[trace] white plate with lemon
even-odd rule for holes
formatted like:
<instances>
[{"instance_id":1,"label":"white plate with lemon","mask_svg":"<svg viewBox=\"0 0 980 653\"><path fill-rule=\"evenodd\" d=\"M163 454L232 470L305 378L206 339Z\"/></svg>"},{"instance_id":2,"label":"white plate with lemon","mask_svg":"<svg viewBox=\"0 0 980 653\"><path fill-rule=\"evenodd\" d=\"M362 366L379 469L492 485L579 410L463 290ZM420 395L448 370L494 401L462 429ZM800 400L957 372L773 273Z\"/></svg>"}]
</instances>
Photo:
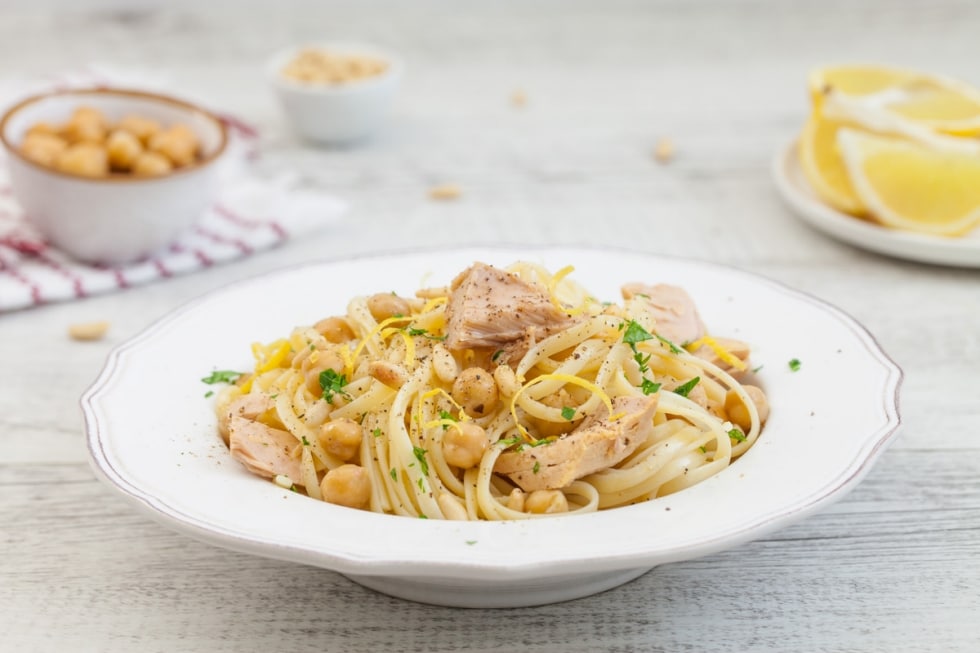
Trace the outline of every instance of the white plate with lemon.
<instances>
[{"instance_id":1,"label":"white plate with lemon","mask_svg":"<svg viewBox=\"0 0 980 653\"><path fill-rule=\"evenodd\" d=\"M923 262L980 268L980 129L980 91L956 81L915 72L868 66L844 66L817 70L808 79L814 109L800 137L778 152L772 168L776 184L787 203L809 224L841 240L880 253Z\"/></svg>"}]
</instances>

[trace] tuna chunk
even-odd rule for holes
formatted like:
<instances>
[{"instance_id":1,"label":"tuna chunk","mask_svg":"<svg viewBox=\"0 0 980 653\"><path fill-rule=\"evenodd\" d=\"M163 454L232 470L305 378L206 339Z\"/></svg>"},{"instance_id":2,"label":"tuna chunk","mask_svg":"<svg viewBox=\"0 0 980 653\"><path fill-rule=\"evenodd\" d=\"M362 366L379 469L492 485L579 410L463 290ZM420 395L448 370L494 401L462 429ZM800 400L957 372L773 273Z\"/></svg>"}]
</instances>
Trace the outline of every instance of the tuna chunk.
<instances>
[{"instance_id":1,"label":"tuna chunk","mask_svg":"<svg viewBox=\"0 0 980 653\"><path fill-rule=\"evenodd\" d=\"M247 395L234 401L229 408L228 417L229 447L232 457L239 461L251 472L270 479L278 475L286 475L295 482L299 482L301 476L299 459L293 455L298 443L295 437L289 432L271 427L256 420L260 414L271 407L271 401L260 395Z\"/></svg>"},{"instance_id":2,"label":"tuna chunk","mask_svg":"<svg viewBox=\"0 0 980 653\"><path fill-rule=\"evenodd\" d=\"M603 405L600 411L587 418L573 431L550 444L537 447L526 447L519 452L505 453L498 458L494 471L507 476L525 491L563 488L579 478L614 465L626 458L649 436L653 427L653 418L658 402L658 394L642 397L618 397L612 401L613 415L625 414L617 420L610 420L610 414Z\"/></svg>"},{"instance_id":3,"label":"tuna chunk","mask_svg":"<svg viewBox=\"0 0 980 653\"><path fill-rule=\"evenodd\" d=\"M622 296L627 300L638 298L645 302L656 321L655 329L657 334L678 345L695 341L702 337L706 332L706 328L691 297L681 288L665 284L647 285L640 283L625 284L621 289Z\"/></svg>"},{"instance_id":4,"label":"tuna chunk","mask_svg":"<svg viewBox=\"0 0 980 653\"><path fill-rule=\"evenodd\" d=\"M569 326L575 321L556 307L545 289L528 283L507 272L482 263L476 263L454 279L446 309L447 325L446 347L452 350L487 348L499 349L527 338L540 339Z\"/></svg>"}]
</instances>

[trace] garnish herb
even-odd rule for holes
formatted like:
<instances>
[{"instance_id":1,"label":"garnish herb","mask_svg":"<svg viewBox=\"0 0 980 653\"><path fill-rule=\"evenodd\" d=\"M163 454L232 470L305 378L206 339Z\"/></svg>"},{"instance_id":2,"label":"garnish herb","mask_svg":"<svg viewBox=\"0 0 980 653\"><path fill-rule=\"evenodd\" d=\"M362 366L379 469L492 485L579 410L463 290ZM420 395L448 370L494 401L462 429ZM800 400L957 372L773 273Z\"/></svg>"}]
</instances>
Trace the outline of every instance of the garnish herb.
<instances>
[{"instance_id":1,"label":"garnish herb","mask_svg":"<svg viewBox=\"0 0 980 653\"><path fill-rule=\"evenodd\" d=\"M410 327L407 331L408 335L413 336L422 336L431 340L442 341L446 340L446 336L437 336L430 334L426 329Z\"/></svg>"},{"instance_id":2,"label":"garnish herb","mask_svg":"<svg viewBox=\"0 0 980 653\"><path fill-rule=\"evenodd\" d=\"M492 363L496 363L500 357L504 352L502 349L500 350L495 351L491 358Z\"/></svg>"},{"instance_id":3,"label":"garnish herb","mask_svg":"<svg viewBox=\"0 0 980 653\"><path fill-rule=\"evenodd\" d=\"M682 353L684 351L682 349L669 340L659 335L655 334L655 337L662 343L667 345L671 352L671 353L678 354Z\"/></svg>"},{"instance_id":4,"label":"garnish herb","mask_svg":"<svg viewBox=\"0 0 980 653\"><path fill-rule=\"evenodd\" d=\"M567 420L570 421L574 419L576 412L576 408L566 406L562 408L561 413L562 417Z\"/></svg>"},{"instance_id":5,"label":"garnish herb","mask_svg":"<svg viewBox=\"0 0 980 653\"><path fill-rule=\"evenodd\" d=\"M466 540L465 543L466 544L470 546L475 545L477 542L477 540Z\"/></svg>"},{"instance_id":6,"label":"garnish herb","mask_svg":"<svg viewBox=\"0 0 980 653\"><path fill-rule=\"evenodd\" d=\"M540 469L540 465L539 461L535 461L532 471L535 474L539 473Z\"/></svg>"},{"instance_id":7,"label":"garnish herb","mask_svg":"<svg viewBox=\"0 0 980 653\"><path fill-rule=\"evenodd\" d=\"M502 439L498 441L505 449L520 443L524 441L522 437L518 436L514 436L506 439Z\"/></svg>"},{"instance_id":8,"label":"garnish herb","mask_svg":"<svg viewBox=\"0 0 980 653\"><path fill-rule=\"evenodd\" d=\"M334 394L338 393L345 396L349 396L343 389L347 383L347 379L345 374L338 374L332 369L327 369L320 373L319 379L319 383L323 391L323 398L328 402L332 402Z\"/></svg>"},{"instance_id":9,"label":"garnish herb","mask_svg":"<svg viewBox=\"0 0 980 653\"><path fill-rule=\"evenodd\" d=\"M301 441L304 446L310 446L310 442L307 439L305 435L303 436L301 436Z\"/></svg>"},{"instance_id":10,"label":"garnish herb","mask_svg":"<svg viewBox=\"0 0 980 653\"><path fill-rule=\"evenodd\" d=\"M707 453L706 447L704 446L700 446L698 450L702 453Z\"/></svg>"},{"instance_id":11,"label":"garnish herb","mask_svg":"<svg viewBox=\"0 0 980 653\"><path fill-rule=\"evenodd\" d=\"M739 428L733 428L727 432L730 438L740 443L745 441L746 437Z\"/></svg>"},{"instance_id":12,"label":"garnish herb","mask_svg":"<svg viewBox=\"0 0 980 653\"><path fill-rule=\"evenodd\" d=\"M230 370L217 370L212 372L209 376L202 378L201 381L207 384L226 383L230 384L236 382L244 373Z\"/></svg>"},{"instance_id":13,"label":"garnish herb","mask_svg":"<svg viewBox=\"0 0 980 653\"><path fill-rule=\"evenodd\" d=\"M641 384L640 388L644 395L648 395L652 394L656 392L661 388L661 384L652 381L644 377Z\"/></svg>"},{"instance_id":14,"label":"garnish herb","mask_svg":"<svg viewBox=\"0 0 980 653\"><path fill-rule=\"evenodd\" d=\"M762 368L763 370L764 365L760 364L760 365L752 369L751 371L753 374L759 372Z\"/></svg>"},{"instance_id":15,"label":"garnish herb","mask_svg":"<svg viewBox=\"0 0 980 653\"><path fill-rule=\"evenodd\" d=\"M673 392L681 396L687 397L691 390L700 382L700 376L696 376L673 390Z\"/></svg>"},{"instance_id":16,"label":"garnish herb","mask_svg":"<svg viewBox=\"0 0 980 653\"><path fill-rule=\"evenodd\" d=\"M801 363L799 359L793 357L788 363L790 370L794 372L799 371L801 367Z\"/></svg>"},{"instance_id":17,"label":"garnish herb","mask_svg":"<svg viewBox=\"0 0 980 653\"><path fill-rule=\"evenodd\" d=\"M390 471L390 475L393 480L397 481L397 472L395 468L391 468Z\"/></svg>"},{"instance_id":18,"label":"garnish herb","mask_svg":"<svg viewBox=\"0 0 980 653\"><path fill-rule=\"evenodd\" d=\"M206 398L213 396L214 392L210 390L206 392L204 396Z\"/></svg>"},{"instance_id":19,"label":"garnish herb","mask_svg":"<svg viewBox=\"0 0 980 653\"><path fill-rule=\"evenodd\" d=\"M419 513L418 517L421 519L428 519L428 518L425 514L421 513Z\"/></svg>"},{"instance_id":20,"label":"garnish herb","mask_svg":"<svg viewBox=\"0 0 980 653\"><path fill-rule=\"evenodd\" d=\"M446 410L440 410L439 413L440 418L444 420L450 420L456 422L459 420ZM443 423L442 427L444 431L448 429L448 425L444 424Z\"/></svg>"},{"instance_id":21,"label":"garnish herb","mask_svg":"<svg viewBox=\"0 0 980 653\"><path fill-rule=\"evenodd\" d=\"M627 344L634 345L639 342L653 339L654 336L643 328L639 323L634 320L627 323L623 337L623 342ZM636 351L635 347L632 348Z\"/></svg>"},{"instance_id":22,"label":"garnish herb","mask_svg":"<svg viewBox=\"0 0 980 653\"><path fill-rule=\"evenodd\" d=\"M415 457L419 462L422 473L427 476L429 472L428 464L426 458L427 451L423 448L417 446L413 446L413 453Z\"/></svg>"},{"instance_id":23,"label":"garnish herb","mask_svg":"<svg viewBox=\"0 0 980 653\"><path fill-rule=\"evenodd\" d=\"M376 428L372 431L372 435L375 437L380 437L382 436L382 432L380 428L378 428L380 427Z\"/></svg>"}]
</instances>

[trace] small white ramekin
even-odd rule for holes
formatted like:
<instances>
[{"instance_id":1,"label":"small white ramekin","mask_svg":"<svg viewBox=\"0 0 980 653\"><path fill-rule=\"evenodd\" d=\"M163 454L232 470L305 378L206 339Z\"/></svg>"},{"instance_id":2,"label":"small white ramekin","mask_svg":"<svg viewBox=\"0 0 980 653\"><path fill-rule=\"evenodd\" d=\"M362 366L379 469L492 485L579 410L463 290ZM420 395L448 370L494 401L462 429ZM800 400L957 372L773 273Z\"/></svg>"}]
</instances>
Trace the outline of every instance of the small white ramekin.
<instances>
[{"instance_id":1,"label":"small white ramekin","mask_svg":"<svg viewBox=\"0 0 980 653\"><path fill-rule=\"evenodd\" d=\"M347 144L366 138L378 130L385 122L405 67L399 59L386 51L369 45L349 43L311 43L288 48L274 55L267 64L266 73L293 128L304 139L318 144L331 145ZM316 84L299 82L285 77L281 72L290 61L306 48L316 48L349 55L367 56L383 60L388 66L382 74L341 84Z\"/></svg>"}]
</instances>

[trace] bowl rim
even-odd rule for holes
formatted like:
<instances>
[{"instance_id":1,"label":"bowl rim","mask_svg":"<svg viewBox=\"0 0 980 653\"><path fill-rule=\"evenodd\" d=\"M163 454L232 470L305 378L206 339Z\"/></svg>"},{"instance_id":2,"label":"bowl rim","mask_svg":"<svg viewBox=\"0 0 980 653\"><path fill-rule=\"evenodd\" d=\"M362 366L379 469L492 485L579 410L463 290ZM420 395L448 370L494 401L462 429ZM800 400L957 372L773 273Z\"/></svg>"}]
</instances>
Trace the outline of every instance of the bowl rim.
<instances>
[{"instance_id":1,"label":"bowl rim","mask_svg":"<svg viewBox=\"0 0 980 653\"><path fill-rule=\"evenodd\" d=\"M53 176L83 182L92 182L106 184L145 184L163 181L198 171L211 165L223 155L227 148L229 140L228 129L225 123L217 114L191 102L169 95L143 90L120 88L83 88L81 89L62 89L35 94L25 98L12 105L0 118L0 141L10 155L34 169ZM33 105L53 97L68 96L100 96L98 95L124 97L148 100L171 105L200 115L214 123L218 130L220 139L217 148L209 155L199 160L163 175L143 176L112 174L102 177L87 177L76 175L40 164L23 155L18 147L7 138L6 130L8 122L21 111Z\"/></svg>"},{"instance_id":2,"label":"bowl rim","mask_svg":"<svg viewBox=\"0 0 980 653\"><path fill-rule=\"evenodd\" d=\"M358 92L365 89L392 82L401 77L404 69L404 62L389 50L367 43L355 41L321 41L309 40L280 49L268 58L265 67L266 73L273 85L282 90L312 97L323 96L340 96ZM289 79L280 73L283 65L304 49L336 50L343 52L356 52L377 57L384 60L389 66L380 74L355 80L342 84L313 84L303 83Z\"/></svg>"}]
</instances>

